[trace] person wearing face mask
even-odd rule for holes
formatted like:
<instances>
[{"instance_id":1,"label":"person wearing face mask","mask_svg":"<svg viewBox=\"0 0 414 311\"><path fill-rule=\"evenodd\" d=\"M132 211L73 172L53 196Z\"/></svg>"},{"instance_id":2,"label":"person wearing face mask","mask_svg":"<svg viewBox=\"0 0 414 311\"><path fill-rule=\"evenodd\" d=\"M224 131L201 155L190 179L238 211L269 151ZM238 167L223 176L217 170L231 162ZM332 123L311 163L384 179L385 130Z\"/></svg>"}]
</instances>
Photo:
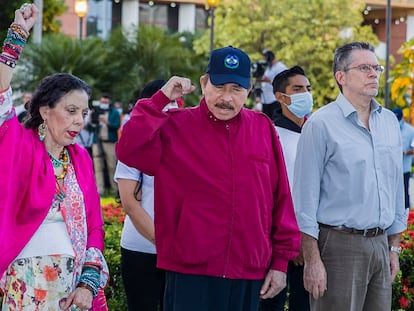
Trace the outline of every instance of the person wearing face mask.
<instances>
[{"instance_id":1,"label":"person wearing face mask","mask_svg":"<svg viewBox=\"0 0 414 311\"><path fill-rule=\"evenodd\" d=\"M94 143L92 147L93 159L96 179L99 193L102 195L106 193L116 193L117 189L116 184L111 177L114 175L117 160L115 154L115 144L118 140L118 130L121 124L121 119L119 113L110 100L110 94L104 93L100 96L99 106L94 108L91 114L91 124L94 128Z\"/></svg>"},{"instance_id":2,"label":"person wearing face mask","mask_svg":"<svg viewBox=\"0 0 414 311\"><path fill-rule=\"evenodd\" d=\"M298 66L294 66L279 73L274 79L272 84L275 97L280 105L280 109L276 110L273 120L281 142L289 180L290 188L292 186L297 145L302 127L312 110L313 104L313 100L311 92L311 85L302 68ZM287 279L287 287L273 298L261 301L261 311L283 311L287 296L287 290L289 294L288 304L291 311L309 311L309 295L303 285L303 258L301 254L288 264Z\"/></svg>"},{"instance_id":3,"label":"person wearing face mask","mask_svg":"<svg viewBox=\"0 0 414 311\"><path fill-rule=\"evenodd\" d=\"M401 108L395 108L393 111L399 121L402 139L403 149L403 170L404 182L405 204L405 208L410 208L409 183L411 175L413 154L414 154L414 127L409 124L404 120L403 116L403 112Z\"/></svg>"}]
</instances>

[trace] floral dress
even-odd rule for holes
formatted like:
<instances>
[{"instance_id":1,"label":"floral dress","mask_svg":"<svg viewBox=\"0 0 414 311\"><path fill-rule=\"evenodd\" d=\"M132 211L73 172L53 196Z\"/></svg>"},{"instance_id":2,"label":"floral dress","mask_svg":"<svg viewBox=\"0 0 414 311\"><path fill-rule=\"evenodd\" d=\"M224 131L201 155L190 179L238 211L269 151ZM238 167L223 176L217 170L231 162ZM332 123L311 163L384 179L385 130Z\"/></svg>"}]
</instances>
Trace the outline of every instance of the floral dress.
<instances>
[{"instance_id":1,"label":"floral dress","mask_svg":"<svg viewBox=\"0 0 414 311\"><path fill-rule=\"evenodd\" d=\"M5 289L2 311L22 310L27 311L50 311L61 310L59 302L64 299L75 289L80 277L83 265L88 263L97 265L101 267L101 288L105 288L108 278L109 272L104 258L100 250L95 248L86 249L87 233L87 226L83 194L78 184L73 166L69 163L63 186L65 196L60 201L56 194L45 221L65 222L75 256L63 254L54 254L17 259L11 264L0 282L1 287ZM105 302L100 305L96 298L92 310L106 310Z\"/></svg>"}]
</instances>

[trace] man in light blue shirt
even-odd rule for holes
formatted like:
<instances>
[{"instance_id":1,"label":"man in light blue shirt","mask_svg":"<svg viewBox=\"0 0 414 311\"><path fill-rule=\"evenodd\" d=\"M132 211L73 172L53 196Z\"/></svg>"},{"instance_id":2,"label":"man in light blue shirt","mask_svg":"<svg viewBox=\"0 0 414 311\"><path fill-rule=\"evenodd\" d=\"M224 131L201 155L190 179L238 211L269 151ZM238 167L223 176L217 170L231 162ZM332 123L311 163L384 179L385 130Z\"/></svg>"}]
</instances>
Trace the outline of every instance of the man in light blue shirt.
<instances>
[{"instance_id":1,"label":"man in light blue shirt","mask_svg":"<svg viewBox=\"0 0 414 311\"><path fill-rule=\"evenodd\" d=\"M400 124L400 128L401 132L403 149L403 169L404 183L405 205L406 208L410 208L409 183L411 175L413 154L414 154L414 127L404 121L403 117L403 113L401 108L396 108L393 110Z\"/></svg>"},{"instance_id":2,"label":"man in light blue shirt","mask_svg":"<svg viewBox=\"0 0 414 311\"><path fill-rule=\"evenodd\" d=\"M372 46L366 43L354 42L338 48L334 57L333 72L341 93L336 100L315 112L305 124L299 139L295 165L294 183L292 188L297 219L302 235L302 245L305 264L304 269L304 285L311 295L311 310L359 311L364 310L387 311L391 309L391 284L399 269L399 234L406 229L407 214L404 205L401 137L398 123L393 113L379 105L374 99L378 92L379 78L384 68L379 65Z\"/></svg>"}]
</instances>

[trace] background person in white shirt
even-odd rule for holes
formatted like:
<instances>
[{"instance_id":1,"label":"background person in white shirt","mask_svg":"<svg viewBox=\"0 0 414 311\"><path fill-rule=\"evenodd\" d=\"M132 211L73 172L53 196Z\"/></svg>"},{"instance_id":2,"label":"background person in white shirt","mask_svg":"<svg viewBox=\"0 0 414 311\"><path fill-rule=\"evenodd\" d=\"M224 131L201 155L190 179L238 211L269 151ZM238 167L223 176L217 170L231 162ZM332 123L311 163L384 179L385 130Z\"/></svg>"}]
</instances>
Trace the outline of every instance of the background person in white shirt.
<instances>
[{"instance_id":1,"label":"background person in white shirt","mask_svg":"<svg viewBox=\"0 0 414 311\"><path fill-rule=\"evenodd\" d=\"M122 205L127 215L125 219L121 237L121 272L127 300L128 310L132 311L139 310L152 311L163 310L163 301L165 282L165 273L163 270L156 268L156 256L154 222L154 177L144 174L138 170L118 161L115 172L114 179L118 184L119 192ZM150 97L165 84L166 80L155 80L148 83L141 92L140 98L146 97ZM165 109L178 107L176 103L168 104Z\"/></svg>"}]
</instances>

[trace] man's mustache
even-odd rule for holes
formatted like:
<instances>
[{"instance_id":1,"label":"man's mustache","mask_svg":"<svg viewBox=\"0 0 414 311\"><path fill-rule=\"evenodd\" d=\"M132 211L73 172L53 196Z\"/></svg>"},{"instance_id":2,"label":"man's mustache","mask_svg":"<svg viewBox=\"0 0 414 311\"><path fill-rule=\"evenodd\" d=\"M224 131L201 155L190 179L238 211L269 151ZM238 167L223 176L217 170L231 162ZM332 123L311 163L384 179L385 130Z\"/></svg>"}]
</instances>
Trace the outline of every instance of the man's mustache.
<instances>
[{"instance_id":1,"label":"man's mustache","mask_svg":"<svg viewBox=\"0 0 414 311\"><path fill-rule=\"evenodd\" d=\"M234 110L234 107L231 105L227 103L221 102L220 103L216 103L215 106L216 107L222 109Z\"/></svg>"}]
</instances>

